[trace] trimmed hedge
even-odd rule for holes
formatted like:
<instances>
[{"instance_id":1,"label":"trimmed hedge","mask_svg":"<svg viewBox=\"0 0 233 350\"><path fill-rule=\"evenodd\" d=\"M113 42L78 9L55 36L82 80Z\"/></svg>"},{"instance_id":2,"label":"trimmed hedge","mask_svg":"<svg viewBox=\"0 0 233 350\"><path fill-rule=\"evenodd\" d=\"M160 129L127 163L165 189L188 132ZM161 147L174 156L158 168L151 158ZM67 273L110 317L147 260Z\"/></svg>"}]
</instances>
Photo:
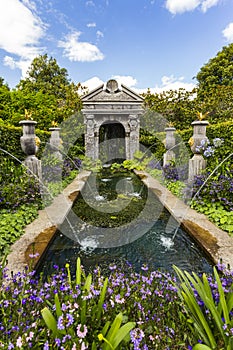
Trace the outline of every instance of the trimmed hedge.
<instances>
[{"instance_id":1,"label":"trimmed hedge","mask_svg":"<svg viewBox=\"0 0 233 350\"><path fill-rule=\"evenodd\" d=\"M22 129L22 127L9 126L5 125L0 125L0 147L4 150L8 152L21 161L25 160L25 155L21 148L20 142L20 138L23 134ZM37 156L39 159L42 154L46 143L48 141L51 133L46 131L38 130L35 131L37 137L39 137L41 142L39 150ZM8 156L5 152L1 151L0 154L0 160L3 156L4 158L8 157L12 160L14 160L12 157Z\"/></svg>"},{"instance_id":2,"label":"trimmed hedge","mask_svg":"<svg viewBox=\"0 0 233 350\"><path fill-rule=\"evenodd\" d=\"M215 138L221 138L225 140L223 146L216 150L214 155L208 159L208 168L212 169L217 164L232 153L233 135L233 122L230 121L207 126L207 136L211 142ZM25 155L21 149L20 138L22 135L22 128L19 127L0 125L0 147L15 156L21 161L25 159ZM154 154L157 160L162 160L164 152L166 151L162 141L165 139L165 132L156 133L156 135L150 134L141 130L140 135L140 143L148 149ZM188 142L193 132L191 126L189 129L177 131L176 136L177 140L177 144L181 141L181 145L176 151L180 158L186 158L187 161L187 154L190 158L192 155ZM40 138L41 144L37 155L39 159L43 153L44 147L50 136L50 132L40 130L36 128L36 135ZM74 154L84 152L84 137L79 137L74 146L69 151L69 155L74 156ZM6 153L0 152L0 157L6 157Z\"/></svg>"},{"instance_id":3,"label":"trimmed hedge","mask_svg":"<svg viewBox=\"0 0 233 350\"><path fill-rule=\"evenodd\" d=\"M215 124L207 126L207 136L209 139L211 145L214 138L220 138L224 140L224 143L222 147L215 149L215 154L208 159L208 169L211 170L215 168L219 163L232 153L233 137L233 122L231 121ZM156 135L150 134L150 135L142 132L140 136L140 143L151 150L154 155L159 160L163 159L163 154L166 150L161 140L165 140L165 133L156 133ZM187 162L187 157L191 158L193 154L188 143L188 142L194 132L191 126L189 129L183 130L179 130L175 133L176 137L176 142L177 144L181 142L181 145L176 149L173 150L179 155L179 159L177 159L177 164L183 161ZM227 163L232 162L231 157Z\"/></svg>"}]
</instances>

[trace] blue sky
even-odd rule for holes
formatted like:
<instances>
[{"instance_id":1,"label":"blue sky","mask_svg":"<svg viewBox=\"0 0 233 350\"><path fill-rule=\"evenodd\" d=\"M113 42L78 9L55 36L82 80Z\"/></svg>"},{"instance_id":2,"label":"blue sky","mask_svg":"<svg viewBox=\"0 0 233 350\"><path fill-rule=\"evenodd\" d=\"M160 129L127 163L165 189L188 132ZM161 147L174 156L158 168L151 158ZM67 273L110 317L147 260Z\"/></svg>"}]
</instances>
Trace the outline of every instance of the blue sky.
<instances>
[{"instance_id":1,"label":"blue sky","mask_svg":"<svg viewBox=\"0 0 233 350\"><path fill-rule=\"evenodd\" d=\"M233 0L227 0L20 0L0 0L0 76L13 88L25 74L33 58L40 54L47 54L55 58L60 66L67 69L70 79L76 83L80 82L92 89L111 78L116 78L130 87L140 92L149 88L154 92L166 89L184 87L188 89L192 88L196 82L193 78L204 64L226 45L233 42Z\"/></svg>"}]
</instances>

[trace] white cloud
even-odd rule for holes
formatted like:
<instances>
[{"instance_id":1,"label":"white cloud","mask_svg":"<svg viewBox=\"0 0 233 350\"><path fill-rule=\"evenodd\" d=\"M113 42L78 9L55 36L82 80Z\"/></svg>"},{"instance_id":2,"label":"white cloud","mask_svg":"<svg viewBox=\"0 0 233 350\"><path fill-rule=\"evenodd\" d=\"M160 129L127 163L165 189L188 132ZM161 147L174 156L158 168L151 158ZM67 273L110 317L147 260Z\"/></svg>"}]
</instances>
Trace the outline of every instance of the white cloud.
<instances>
[{"instance_id":1,"label":"white cloud","mask_svg":"<svg viewBox=\"0 0 233 350\"><path fill-rule=\"evenodd\" d=\"M95 6L95 4L92 0L88 0L87 2L86 0L86 6Z\"/></svg>"},{"instance_id":2,"label":"white cloud","mask_svg":"<svg viewBox=\"0 0 233 350\"><path fill-rule=\"evenodd\" d=\"M81 84L83 87L87 87L89 91L93 90L99 86L106 83L98 77L96 76L95 76L91 78L81 83ZM135 86L137 84L137 80L131 76L127 76L115 75L116 76L112 76L111 79L115 79L121 84L123 84L130 88Z\"/></svg>"},{"instance_id":3,"label":"white cloud","mask_svg":"<svg viewBox=\"0 0 233 350\"><path fill-rule=\"evenodd\" d=\"M193 83L185 83L184 81L184 77L181 77L177 78L172 75L168 76L163 76L161 80L162 82L162 86L159 87L158 85L156 88L158 93L159 90L160 92L170 90L178 90L179 88L183 88L189 91L191 91L196 85Z\"/></svg>"},{"instance_id":4,"label":"white cloud","mask_svg":"<svg viewBox=\"0 0 233 350\"><path fill-rule=\"evenodd\" d=\"M91 62L104 59L104 55L103 54L98 48L96 45L86 42L80 42L79 39L81 32L74 32L72 33L67 35L64 41L59 41L58 44L59 47L64 48L64 56L69 57L67 58L71 61L88 62Z\"/></svg>"},{"instance_id":5,"label":"white cloud","mask_svg":"<svg viewBox=\"0 0 233 350\"><path fill-rule=\"evenodd\" d=\"M165 5L165 6L168 10L170 12L175 15L176 14L180 14L185 12L192 11L198 8L200 8L202 12L205 12L212 7L217 5L222 0L166 0Z\"/></svg>"},{"instance_id":6,"label":"white cloud","mask_svg":"<svg viewBox=\"0 0 233 350\"><path fill-rule=\"evenodd\" d=\"M87 26L88 28L92 28L96 27L96 23L92 22L93 23L88 23Z\"/></svg>"},{"instance_id":7,"label":"white cloud","mask_svg":"<svg viewBox=\"0 0 233 350\"><path fill-rule=\"evenodd\" d=\"M154 87L149 87L151 93L161 93L164 91L174 90L178 90L182 88L188 91L192 91L196 86L195 84L191 83L187 83L185 82L183 77L177 78L172 75L170 76L163 76L161 80L161 84ZM137 84L137 80L131 76L124 76L116 75L111 77L111 79L115 79L121 84L123 84L132 89L139 94L146 93L148 90L148 88L136 88L135 85ZM90 92L101 85L107 83L102 80L99 77L95 76L81 83L82 87L87 87Z\"/></svg>"},{"instance_id":8,"label":"white cloud","mask_svg":"<svg viewBox=\"0 0 233 350\"><path fill-rule=\"evenodd\" d=\"M205 12L210 8L217 5L220 1L221 0L204 0L201 5L201 8L203 12Z\"/></svg>"},{"instance_id":9,"label":"white cloud","mask_svg":"<svg viewBox=\"0 0 233 350\"><path fill-rule=\"evenodd\" d=\"M200 2L200 0L166 0L165 6L172 14L183 13L187 11L191 11L195 9L199 6Z\"/></svg>"},{"instance_id":10,"label":"white cloud","mask_svg":"<svg viewBox=\"0 0 233 350\"><path fill-rule=\"evenodd\" d=\"M113 78L111 79L115 79L121 84L123 84L130 88L133 87L137 84L137 80L131 76L126 76L116 75L111 77Z\"/></svg>"},{"instance_id":11,"label":"white cloud","mask_svg":"<svg viewBox=\"0 0 233 350\"><path fill-rule=\"evenodd\" d=\"M104 83L101 79L95 76L96 77L93 77L81 83L82 87L84 87L88 88L89 91L92 91L93 90Z\"/></svg>"},{"instance_id":12,"label":"white cloud","mask_svg":"<svg viewBox=\"0 0 233 350\"><path fill-rule=\"evenodd\" d=\"M104 37L104 34L100 31L98 30L96 33L97 39Z\"/></svg>"},{"instance_id":13,"label":"white cloud","mask_svg":"<svg viewBox=\"0 0 233 350\"><path fill-rule=\"evenodd\" d=\"M232 22L230 23L229 23L227 27L222 31L223 35L226 39L229 42L233 42L233 22Z\"/></svg>"},{"instance_id":14,"label":"white cloud","mask_svg":"<svg viewBox=\"0 0 233 350\"><path fill-rule=\"evenodd\" d=\"M12 57L8 56L5 56L3 61L5 66L9 66L9 68L13 70L17 68L21 70L21 72L22 78L26 77L28 69L31 63L31 60L24 59L16 60Z\"/></svg>"},{"instance_id":15,"label":"white cloud","mask_svg":"<svg viewBox=\"0 0 233 350\"><path fill-rule=\"evenodd\" d=\"M17 63L13 58L9 56L5 56L4 59L4 64L5 66L9 66L12 70L16 68L17 68Z\"/></svg>"},{"instance_id":16,"label":"white cloud","mask_svg":"<svg viewBox=\"0 0 233 350\"><path fill-rule=\"evenodd\" d=\"M43 49L38 46L41 38L45 35L45 26L40 19L31 9L35 9L34 3L30 2L30 8L26 6L29 2L26 0L23 3L18 0L0 0L0 48L6 51L7 53L15 55L20 58L16 61L10 56L6 56L4 60L4 64L9 66L13 69L18 68L25 70L26 65L28 69L29 65L34 58L41 53Z\"/></svg>"},{"instance_id":17,"label":"white cloud","mask_svg":"<svg viewBox=\"0 0 233 350\"><path fill-rule=\"evenodd\" d=\"M183 77L177 78L172 75L170 76L163 76L161 79L161 84L154 87L150 87L150 92L153 93L161 93L164 91L174 90L178 90L181 88L182 88L188 91L192 91L196 86L196 85L192 83L188 83L184 82L184 78ZM139 93L146 93L148 89L134 89Z\"/></svg>"}]
</instances>

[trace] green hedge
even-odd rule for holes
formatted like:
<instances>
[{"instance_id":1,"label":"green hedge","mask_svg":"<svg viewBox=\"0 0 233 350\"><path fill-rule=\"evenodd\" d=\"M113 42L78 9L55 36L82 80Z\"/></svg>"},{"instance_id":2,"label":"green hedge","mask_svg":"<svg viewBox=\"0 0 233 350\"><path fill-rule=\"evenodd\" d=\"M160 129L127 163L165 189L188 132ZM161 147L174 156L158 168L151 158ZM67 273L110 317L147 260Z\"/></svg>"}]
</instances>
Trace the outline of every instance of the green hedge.
<instances>
[{"instance_id":1,"label":"green hedge","mask_svg":"<svg viewBox=\"0 0 233 350\"><path fill-rule=\"evenodd\" d=\"M8 152L15 157L22 161L25 159L25 155L21 148L20 142L20 138L23 134L22 127L18 127L6 125L0 125L0 148ZM36 136L38 136L41 142L37 156L39 159L42 157L46 143L48 142L51 134L51 132L37 129L35 131ZM68 154L72 158L81 154L85 154L84 145L84 139L81 135L75 142L74 146L70 147ZM13 157L9 156L4 152L0 150L0 158L8 158L14 161Z\"/></svg>"},{"instance_id":2,"label":"green hedge","mask_svg":"<svg viewBox=\"0 0 233 350\"><path fill-rule=\"evenodd\" d=\"M215 152L214 156L208 159L208 167L212 168L218 163L229 155L231 154L233 141L233 122L231 121L207 126L207 135L210 141L218 137L224 139L224 145ZM25 160L25 155L22 150L20 144L20 138L22 135L22 128L20 127L0 125L0 147L15 156L20 160ZM165 132L156 133L156 135L150 134L141 130L140 135L140 144L144 145L148 149L154 154L157 160L162 160L165 149L163 142L162 142L165 138ZM177 144L182 141L180 146L175 150L182 160L188 156L191 157L192 153L188 144L188 141L192 135L193 132L191 127L188 129L176 132ZM37 155L39 159L43 153L44 147L50 136L50 132L40 130L36 128L36 135L41 139L41 144ZM84 137L79 137L74 146L68 151L72 158L77 153L77 157L80 153L84 153ZM0 157L6 157L6 153L0 152Z\"/></svg>"},{"instance_id":3,"label":"green hedge","mask_svg":"<svg viewBox=\"0 0 233 350\"><path fill-rule=\"evenodd\" d=\"M0 147L4 150L8 152L21 161L25 159L25 155L21 148L20 142L20 138L23 134L22 131L22 127L17 127L4 125L0 125ZM51 133L46 131L38 130L35 131L36 135L40 138L41 144L37 155L39 159L42 154L44 149L44 147L49 138ZM6 153L2 151L0 153L0 160L3 156L4 158L8 157ZM13 158L9 156L9 159L10 157L13 161Z\"/></svg>"},{"instance_id":4,"label":"green hedge","mask_svg":"<svg viewBox=\"0 0 233 350\"><path fill-rule=\"evenodd\" d=\"M233 137L233 122L231 121L215 124L207 126L207 136L209 139L211 145L214 138L220 138L224 140L224 143L222 147L215 149L214 155L208 158L207 162L209 171L211 170L228 156L232 153ZM141 132L140 137L140 143L151 150L157 159L163 159L163 153L166 151L162 141L165 139L165 133L156 133L156 135ZM179 147L175 151L180 158L176 160L179 163L183 161L187 162L187 157L191 158L193 154L188 143L189 140L193 133L192 126L188 129L184 130L177 130L176 134L176 144L181 143ZM227 163L233 162L231 157Z\"/></svg>"}]
</instances>

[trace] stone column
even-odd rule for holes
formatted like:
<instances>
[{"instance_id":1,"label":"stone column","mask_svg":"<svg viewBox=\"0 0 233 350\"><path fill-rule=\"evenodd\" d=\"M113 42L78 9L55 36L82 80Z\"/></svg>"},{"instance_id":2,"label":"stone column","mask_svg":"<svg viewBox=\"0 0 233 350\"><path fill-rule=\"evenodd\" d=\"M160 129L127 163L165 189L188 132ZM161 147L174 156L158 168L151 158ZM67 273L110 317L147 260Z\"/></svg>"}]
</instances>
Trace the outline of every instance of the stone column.
<instances>
[{"instance_id":1,"label":"stone column","mask_svg":"<svg viewBox=\"0 0 233 350\"><path fill-rule=\"evenodd\" d=\"M95 132L94 128L95 126L94 119L94 115L87 115L85 118L86 129L85 138L85 155L90 158L95 159L96 155L95 149L96 143L95 136Z\"/></svg>"},{"instance_id":2,"label":"stone column","mask_svg":"<svg viewBox=\"0 0 233 350\"><path fill-rule=\"evenodd\" d=\"M37 178L41 179L41 162L36 156L36 154L38 150L40 142L39 138L35 135L35 126L38 122L31 120L23 120L18 123L23 126L23 136L21 136L20 141L22 150L23 150L27 157L23 163L27 168L29 172L29 173L33 173Z\"/></svg>"},{"instance_id":3,"label":"stone column","mask_svg":"<svg viewBox=\"0 0 233 350\"><path fill-rule=\"evenodd\" d=\"M140 124L139 119L137 115L129 115L130 137L129 135L129 159L133 159L134 155L135 152L139 150L139 132Z\"/></svg>"},{"instance_id":4,"label":"stone column","mask_svg":"<svg viewBox=\"0 0 233 350\"><path fill-rule=\"evenodd\" d=\"M194 155L189 161L189 172L188 179L189 181L193 181L195 177L196 176L201 174L202 172L206 167L206 161L201 153L207 144L208 140L206 136L206 126L209 124L208 121L201 121L197 120L199 121L195 121L192 123L193 129L193 135L189 141L190 146L192 151Z\"/></svg>"},{"instance_id":5,"label":"stone column","mask_svg":"<svg viewBox=\"0 0 233 350\"><path fill-rule=\"evenodd\" d=\"M129 132L126 128L125 135L125 153L127 161L129 158L130 160L130 130Z\"/></svg>"},{"instance_id":6,"label":"stone column","mask_svg":"<svg viewBox=\"0 0 233 350\"><path fill-rule=\"evenodd\" d=\"M53 154L57 159L62 160L62 153L61 155L60 150L62 147L62 141L60 137L60 128L56 127L51 127L53 128L49 128L49 131L51 131L51 136L49 141L50 143L50 147L53 152Z\"/></svg>"},{"instance_id":7,"label":"stone column","mask_svg":"<svg viewBox=\"0 0 233 350\"><path fill-rule=\"evenodd\" d=\"M99 160L99 128L95 127L94 130L94 143L93 148L94 156L93 158L97 160L98 158Z\"/></svg>"},{"instance_id":8,"label":"stone column","mask_svg":"<svg viewBox=\"0 0 233 350\"><path fill-rule=\"evenodd\" d=\"M165 147L167 151L164 153L163 162L163 166L169 165L172 162L170 161L175 161L175 154L173 150L173 149L175 145L175 136L174 134L176 129L173 127L167 127L166 129L165 127L166 136L165 143Z\"/></svg>"}]
</instances>

